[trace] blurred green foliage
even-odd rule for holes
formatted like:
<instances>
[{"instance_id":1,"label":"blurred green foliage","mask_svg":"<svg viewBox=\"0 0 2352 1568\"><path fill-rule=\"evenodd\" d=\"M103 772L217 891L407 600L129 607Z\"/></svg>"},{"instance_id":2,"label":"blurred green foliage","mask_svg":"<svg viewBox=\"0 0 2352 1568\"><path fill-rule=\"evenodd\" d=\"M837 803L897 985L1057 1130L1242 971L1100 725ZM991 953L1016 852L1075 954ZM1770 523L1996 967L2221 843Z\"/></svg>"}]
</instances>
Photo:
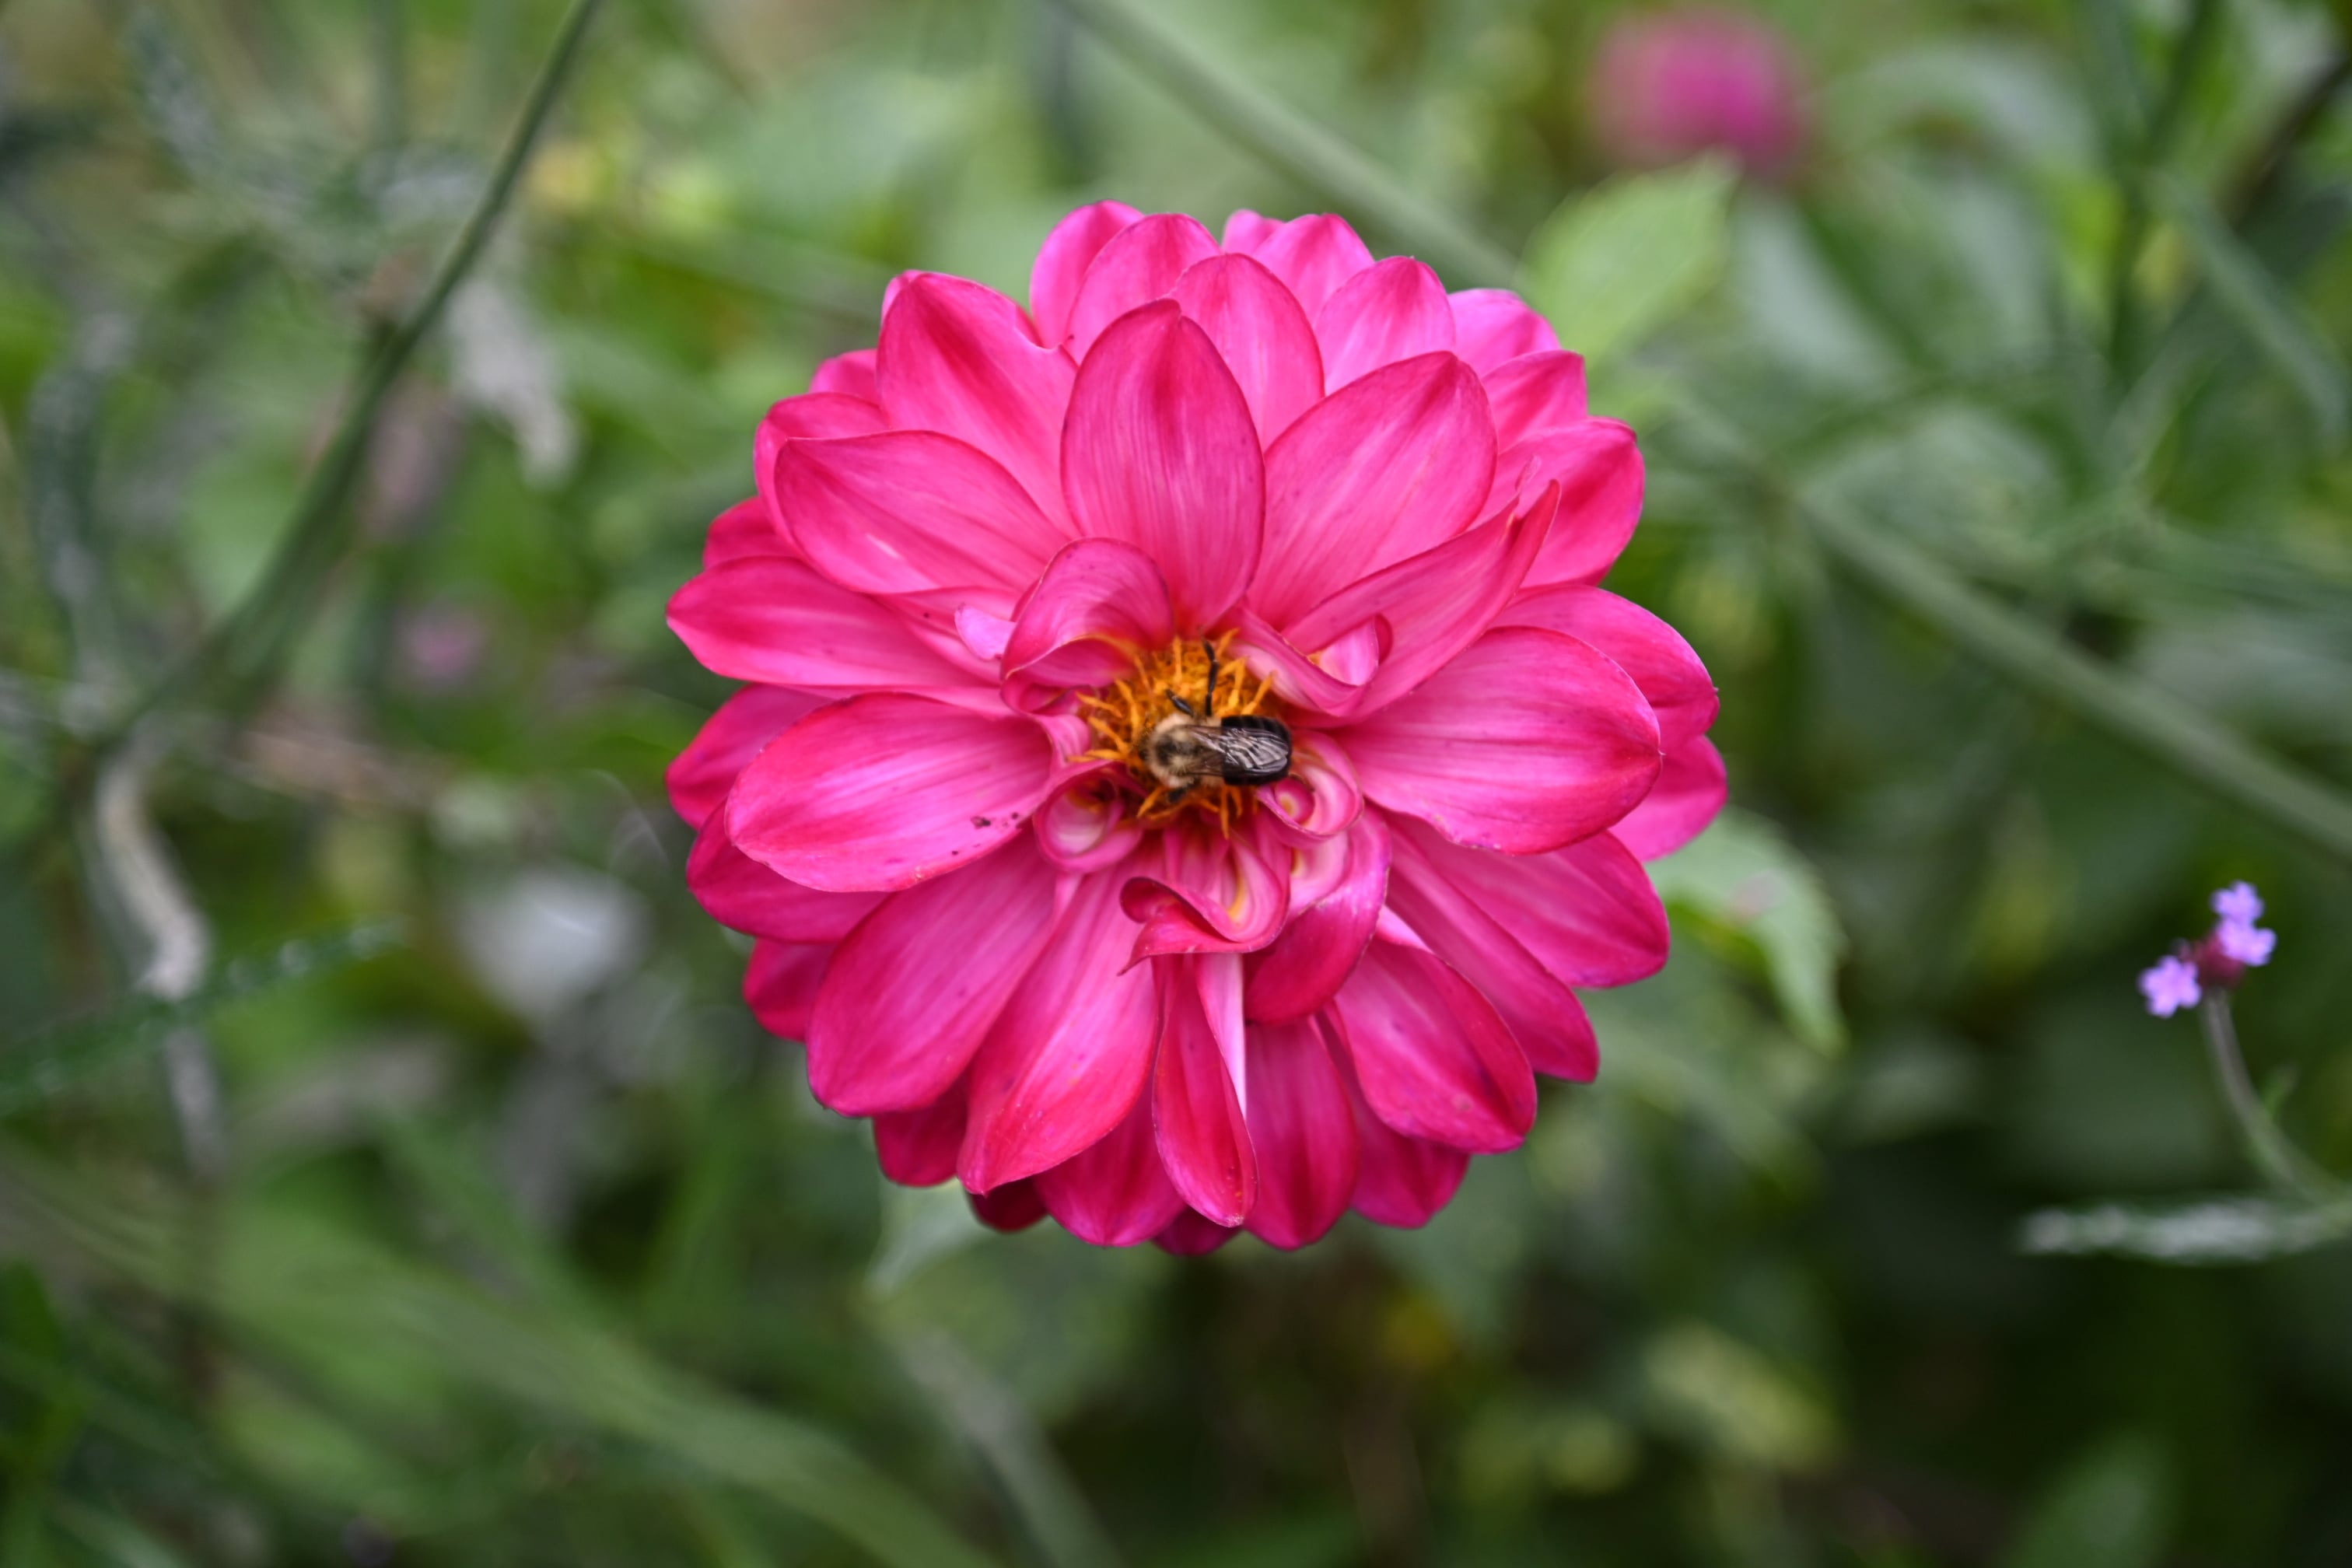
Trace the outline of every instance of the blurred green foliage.
<instances>
[{"instance_id":1,"label":"blurred green foliage","mask_svg":"<svg viewBox=\"0 0 2352 1568\"><path fill-rule=\"evenodd\" d=\"M0 1561L10 1564L354 1563L1752 1563L2106 1568L2352 1561L2352 1251L2261 1197L2186 1024L2142 1016L2130 981L2231 877L2261 883L2283 943L2239 1007L2257 1077L2305 1150L2352 1169L2352 876L2326 837L2352 773L2352 475L2345 447L2352 201L2342 16L2291 0L1841 0L1767 5L1815 79L1811 152L1785 184L1741 183L1727 163L1612 172L1586 130L1585 69L1619 6L1563 0L1207 0L1153 12L1212 70L1337 137L1337 163L1150 55L1040 0L611 0L493 237L373 416L356 393L479 199L562 14L548 0L15 0L0 26ZM953 1190L896 1190L735 999L742 952L688 899L659 773L722 693L662 625L710 515L747 492L752 426L825 355L870 342L883 284L908 266L970 274L1016 293L1049 223L1095 195L1202 215L1318 208L1361 174L1367 226L1455 222L1449 268L1504 253L1592 363L1595 407L1636 422L1652 465L1646 526L1612 583L1682 626L1720 681L1736 812L1660 872L1679 945L1657 980L1591 999L1606 1062L1422 1233L1345 1225L1301 1257L1242 1243L1202 1262L980 1230ZM2021 1253L2023 1216L2073 1203L2111 1237L2235 1225L2241 1269ZM273 577L309 488L329 500L316 570ZM254 679L217 683L223 626L268 629ZM336 430L360 437L348 505L330 483Z\"/></svg>"}]
</instances>

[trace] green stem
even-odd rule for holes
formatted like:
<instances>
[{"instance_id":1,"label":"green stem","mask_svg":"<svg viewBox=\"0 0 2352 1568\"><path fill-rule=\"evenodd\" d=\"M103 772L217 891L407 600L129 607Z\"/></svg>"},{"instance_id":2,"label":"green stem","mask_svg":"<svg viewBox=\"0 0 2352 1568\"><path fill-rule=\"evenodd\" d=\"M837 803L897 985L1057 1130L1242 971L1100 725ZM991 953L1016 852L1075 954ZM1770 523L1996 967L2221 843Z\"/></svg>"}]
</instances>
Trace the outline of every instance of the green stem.
<instances>
[{"instance_id":1,"label":"green stem","mask_svg":"<svg viewBox=\"0 0 2352 1568\"><path fill-rule=\"evenodd\" d=\"M2137 314L2132 282L2147 241L2149 216L2148 179L2169 150L2221 12L2219 0L2196 0L2170 60L2163 92L2146 131L2122 173L2124 210L2110 263L2110 361L2115 384L2121 385L2131 377L2131 363L2137 353Z\"/></svg>"},{"instance_id":2,"label":"green stem","mask_svg":"<svg viewBox=\"0 0 2352 1568\"><path fill-rule=\"evenodd\" d=\"M224 687L233 706L258 694L285 647L306 623L335 563L346 551L355 522L348 499L362 471L378 411L456 290L480 258L520 180L540 133L578 56L583 38L601 0L573 0L486 188L419 300L377 345L345 404L345 413L306 485L281 543L259 581L177 676L160 684L117 731L117 741L137 717L164 703Z\"/></svg>"},{"instance_id":3,"label":"green stem","mask_svg":"<svg viewBox=\"0 0 2352 1568\"><path fill-rule=\"evenodd\" d=\"M1513 257L1469 229L1461 220L1411 191L1349 143L1307 120L1171 31L1136 0L1055 0L1132 65L1157 79L1219 130L1308 188L1321 193L1464 285L1507 286L1518 271Z\"/></svg>"},{"instance_id":4,"label":"green stem","mask_svg":"<svg viewBox=\"0 0 2352 1568\"><path fill-rule=\"evenodd\" d=\"M2344 1186L2301 1153L2271 1116L2253 1088L2238 1043L2227 993L2217 989L2207 991L2199 1014L2210 1047L2215 1075L2250 1157L2273 1184L2284 1191L2319 1201L2340 1201L2347 1195Z\"/></svg>"}]
</instances>

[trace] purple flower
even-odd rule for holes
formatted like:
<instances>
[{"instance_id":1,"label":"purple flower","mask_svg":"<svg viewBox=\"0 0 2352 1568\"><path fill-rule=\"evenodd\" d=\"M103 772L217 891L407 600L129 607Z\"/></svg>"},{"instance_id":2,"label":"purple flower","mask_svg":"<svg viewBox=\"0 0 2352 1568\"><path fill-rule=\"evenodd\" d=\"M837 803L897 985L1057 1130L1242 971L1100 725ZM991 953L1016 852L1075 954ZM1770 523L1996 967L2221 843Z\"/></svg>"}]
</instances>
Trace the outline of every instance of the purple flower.
<instances>
[{"instance_id":1,"label":"purple flower","mask_svg":"<svg viewBox=\"0 0 2352 1568\"><path fill-rule=\"evenodd\" d=\"M2151 1015L2167 1018L2181 1008L2198 1005L2202 994L2196 965L2179 955L2168 955L2139 975L2137 984Z\"/></svg>"},{"instance_id":2,"label":"purple flower","mask_svg":"<svg viewBox=\"0 0 2352 1568\"><path fill-rule=\"evenodd\" d=\"M2214 941L2222 955L2241 964L2251 967L2266 965L2274 950L2277 936L2273 931L2226 920L2215 929Z\"/></svg>"},{"instance_id":3,"label":"purple flower","mask_svg":"<svg viewBox=\"0 0 2352 1568\"><path fill-rule=\"evenodd\" d=\"M2225 924L2250 927L2264 914L2264 904L2252 884L2241 880L2213 893L2210 900L2211 908Z\"/></svg>"}]
</instances>

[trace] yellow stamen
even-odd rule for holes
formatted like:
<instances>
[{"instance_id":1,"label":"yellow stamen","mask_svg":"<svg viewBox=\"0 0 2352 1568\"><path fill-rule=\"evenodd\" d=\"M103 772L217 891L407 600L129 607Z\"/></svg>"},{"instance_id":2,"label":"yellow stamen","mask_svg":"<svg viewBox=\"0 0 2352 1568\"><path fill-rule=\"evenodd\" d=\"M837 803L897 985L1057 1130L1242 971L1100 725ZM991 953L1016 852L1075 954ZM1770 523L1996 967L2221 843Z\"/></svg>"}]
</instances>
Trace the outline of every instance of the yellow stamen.
<instances>
[{"instance_id":1,"label":"yellow stamen","mask_svg":"<svg viewBox=\"0 0 2352 1568\"><path fill-rule=\"evenodd\" d=\"M1199 716L1219 718L1268 713L1274 679L1271 672L1254 680L1246 667L1227 658L1235 635L1229 632L1214 639L1218 664L1217 690L1208 691L1209 657L1200 639L1179 638L1161 650L1142 656L1132 674L1099 692L1078 698L1095 743L1084 757L1122 763L1149 791L1136 810L1137 819L1148 826L1166 824L1193 804L1216 815L1222 831L1230 834L1236 818L1244 819L1256 805L1255 791L1211 779L1197 784L1180 802L1151 773L1141 754L1142 744L1162 721L1179 710L1173 698L1181 698Z\"/></svg>"}]
</instances>

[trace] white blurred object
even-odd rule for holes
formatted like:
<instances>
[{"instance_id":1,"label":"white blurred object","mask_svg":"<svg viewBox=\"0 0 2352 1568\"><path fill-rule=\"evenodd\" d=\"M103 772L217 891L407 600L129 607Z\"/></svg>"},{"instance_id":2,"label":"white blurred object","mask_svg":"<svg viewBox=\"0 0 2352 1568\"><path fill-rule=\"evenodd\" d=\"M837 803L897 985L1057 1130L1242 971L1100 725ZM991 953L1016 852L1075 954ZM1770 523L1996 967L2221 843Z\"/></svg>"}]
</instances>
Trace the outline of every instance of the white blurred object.
<instances>
[{"instance_id":1,"label":"white blurred object","mask_svg":"<svg viewBox=\"0 0 2352 1568\"><path fill-rule=\"evenodd\" d=\"M464 283L450 302L446 331L453 348L453 385L461 400L499 418L509 428L520 449L523 477L534 489L547 489L562 482L571 471L579 446L578 424L563 400L561 373L541 331L521 300L510 289L478 276Z\"/></svg>"},{"instance_id":2,"label":"white blurred object","mask_svg":"<svg viewBox=\"0 0 2352 1568\"><path fill-rule=\"evenodd\" d=\"M639 897L615 879L578 867L543 866L517 873L468 895L459 911L457 922L469 963L483 984L507 1006L536 1024L544 1024L643 957L649 936L649 917Z\"/></svg>"}]
</instances>

